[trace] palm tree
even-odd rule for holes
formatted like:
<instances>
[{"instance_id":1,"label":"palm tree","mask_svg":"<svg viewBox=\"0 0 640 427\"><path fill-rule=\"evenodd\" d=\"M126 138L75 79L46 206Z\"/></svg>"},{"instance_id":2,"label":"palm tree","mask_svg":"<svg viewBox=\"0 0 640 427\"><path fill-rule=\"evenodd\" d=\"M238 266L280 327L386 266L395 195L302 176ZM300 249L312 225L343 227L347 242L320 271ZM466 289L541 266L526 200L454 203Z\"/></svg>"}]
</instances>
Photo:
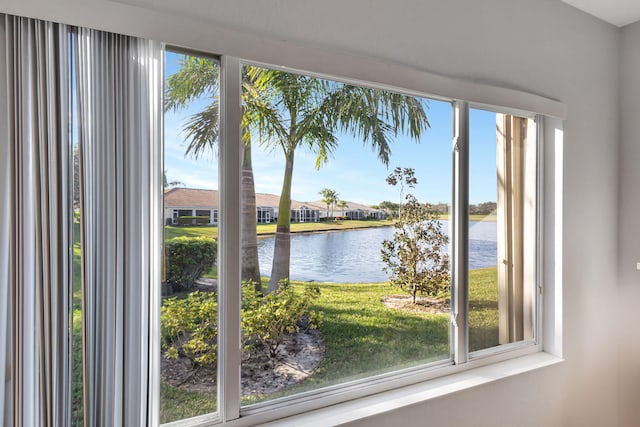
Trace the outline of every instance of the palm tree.
<instances>
[{"instance_id":1,"label":"palm tree","mask_svg":"<svg viewBox=\"0 0 640 427\"><path fill-rule=\"evenodd\" d=\"M429 125L422 101L417 98L375 89L352 86L285 72L254 67L249 67L247 72L255 86L270 97L274 108L270 112L273 126L270 139L261 142L281 148L285 158L285 169L280 199L272 269L268 292L275 290L281 281L289 279L291 191L295 150L303 145L316 154L316 168L321 168L338 145L337 133L347 133L372 145L382 163L388 164L392 140L401 133L406 133L417 142L421 134Z\"/></svg>"},{"instance_id":2,"label":"palm tree","mask_svg":"<svg viewBox=\"0 0 640 427\"><path fill-rule=\"evenodd\" d=\"M179 180L168 182L166 174L166 170L164 170L163 173L163 189L165 189L180 186L185 184Z\"/></svg>"},{"instance_id":3,"label":"palm tree","mask_svg":"<svg viewBox=\"0 0 640 427\"><path fill-rule=\"evenodd\" d=\"M213 60L199 57L185 56L180 60L180 69L168 78L165 93L165 111L184 109L194 100L206 97L211 101L203 110L193 114L185 124L183 128L185 139L189 143L184 154L197 158L210 150L214 152L218 142L219 132L219 69ZM255 285L257 290L261 292L261 283L257 250L255 189L251 157L251 129L253 128L266 135L270 135L269 121L264 117L269 115L268 104L268 97L260 93L252 84L246 72L243 76L243 152L242 175L242 219L241 228L242 280L251 280ZM262 114L261 108L266 108L266 114Z\"/></svg>"},{"instance_id":4,"label":"palm tree","mask_svg":"<svg viewBox=\"0 0 640 427\"><path fill-rule=\"evenodd\" d=\"M322 201L326 204L327 208L327 218L333 217L333 211L330 212L330 207L336 203L338 199L338 194L334 189L324 188L318 192L322 197Z\"/></svg>"},{"instance_id":5,"label":"palm tree","mask_svg":"<svg viewBox=\"0 0 640 427\"><path fill-rule=\"evenodd\" d=\"M348 205L347 201L343 200L339 200L337 203L337 206L341 208L341 216L344 217L344 209L349 206Z\"/></svg>"}]
</instances>

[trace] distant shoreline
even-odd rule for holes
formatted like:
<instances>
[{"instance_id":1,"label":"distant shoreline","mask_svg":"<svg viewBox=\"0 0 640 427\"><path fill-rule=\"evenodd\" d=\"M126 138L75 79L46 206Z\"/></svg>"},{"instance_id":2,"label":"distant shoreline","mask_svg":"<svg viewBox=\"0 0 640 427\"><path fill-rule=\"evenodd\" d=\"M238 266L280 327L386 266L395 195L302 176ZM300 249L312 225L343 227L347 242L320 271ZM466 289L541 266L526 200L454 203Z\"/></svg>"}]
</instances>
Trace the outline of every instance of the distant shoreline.
<instances>
[{"instance_id":1,"label":"distant shoreline","mask_svg":"<svg viewBox=\"0 0 640 427\"><path fill-rule=\"evenodd\" d=\"M393 220L342 220L337 221L298 223L291 223L291 234L299 234L329 232L344 231L350 231L362 229L390 227L394 225ZM170 238L180 236L188 236L195 237L199 236L216 238L218 233L218 226L201 225L203 226L165 226L165 238ZM268 237L275 236L276 232L276 222L268 224L257 224L257 237ZM483 221L486 222L496 222L496 215L470 215L470 221L475 222ZM449 220L449 215L441 215L439 219L444 220Z\"/></svg>"},{"instance_id":2,"label":"distant shoreline","mask_svg":"<svg viewBox=\"0 0 640 427\"><path fill-rule=\"evenodd\" d=\"M388 227L393 226L393 222L388 220L342 220L338 221L317 222L303 223L291 223L291 234L316 233L324 232L345 231L363 229ZM257 236L262 237L274 236L276 232L276 224L257 224Z\"/></svg>"}]
</instances>

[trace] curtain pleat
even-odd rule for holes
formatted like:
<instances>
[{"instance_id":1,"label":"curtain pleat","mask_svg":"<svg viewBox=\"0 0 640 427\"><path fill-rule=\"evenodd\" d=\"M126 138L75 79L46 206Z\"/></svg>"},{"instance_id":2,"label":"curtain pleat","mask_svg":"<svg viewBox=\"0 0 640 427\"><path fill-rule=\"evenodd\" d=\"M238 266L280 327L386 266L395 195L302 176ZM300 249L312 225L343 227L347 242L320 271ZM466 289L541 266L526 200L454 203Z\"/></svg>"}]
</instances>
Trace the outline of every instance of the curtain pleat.
<instances>
[{"instance_id":1,"label":"curtain pleat","mask_svg":"<svg viewBox=\"0 0 640 427\"><path fill-rule=\"evenodd\" d=\"M68 29L63 25L0 14L0 173L0 394L0 423L9 426L65 426L70 424L70 338L72 214L69 132Z\"/></svg>"},{"instance_id":2,"label":"curtain pleat","mask_svg":"<svg viewBox=\"0 0 640 427\"><path fill-rule=\"evenodd\" d=\"M92 426L142 426L156 423L156 400L148 391L157 389L157 374L153 367L155 355L159 353L149 331L157 314L159 276L161 221L161 106L162 58L159 43L87 29L78 29L76 50L80 164L81 170L81 211L83 259L85 350L85 424Z\"/></svg>"}]
</instances>

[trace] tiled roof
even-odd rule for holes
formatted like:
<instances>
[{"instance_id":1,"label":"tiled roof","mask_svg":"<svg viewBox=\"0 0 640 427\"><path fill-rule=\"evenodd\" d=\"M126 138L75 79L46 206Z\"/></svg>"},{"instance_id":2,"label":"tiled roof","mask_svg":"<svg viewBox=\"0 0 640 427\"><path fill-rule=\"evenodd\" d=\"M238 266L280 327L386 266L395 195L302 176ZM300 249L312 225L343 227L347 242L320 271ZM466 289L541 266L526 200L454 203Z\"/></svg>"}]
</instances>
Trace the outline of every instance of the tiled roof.
<instances>
[{"instance_id":1,"label":"tiled roof","mask_svg":"<svg viewBox=\"0 0 640 427\"><path fill-rule=\"evenodd\" d=\"M277 196L272 194L256 193L256 206L267 207L272 207L277 208L279 204L279 196Z\"/></svg>"},{"instance_id":2,"label":"tiled roof","mask_svg":"<svg viewBox=\"0 0 640 427\"><path fill-rule=\"evenodd\" d=\"M164 205L167 207L205 207L210 208L219 206L218 194L218 190L210 190L186 188L180 188L176 187L165 191L164 196Z\"/></svg>"},{"instance_id":3,"label":"tiled roof","mask_svg":"<svg viewBox=\"0 0 640 427\"><path fill-rule=\"evenodd\" d=\"M356 210L361 209L359 210L370 211L375 210L370 206L354 202L346 201L347 205L344 207L344 211ZM310 203L317 206L321 209L326 211L327 208L325 203L320 200L316 201ZM334 213L339 213L343 209L336 205L333 207Z\"/></svg>"},{"instance_id":4,"label":"tiled roof","mask_svg":"<svg viewBox=\"0 0 640 427\"><path fill-rule=\"evenodd\" d=\"M165 191L164 196L164 204L166 208L181 207L188 207L217 208L219 205L218 190L212 190L185 188L180 188L176 187ZM279 204L279 196L271 194L260 193L256 193L256 206L261 207L272 207L277 208ZM291 200L291 209L299 209L304 206L311 209L322 209L322 205L317 205L313 203L308 203Z\"/></svg>"}]
</instances>

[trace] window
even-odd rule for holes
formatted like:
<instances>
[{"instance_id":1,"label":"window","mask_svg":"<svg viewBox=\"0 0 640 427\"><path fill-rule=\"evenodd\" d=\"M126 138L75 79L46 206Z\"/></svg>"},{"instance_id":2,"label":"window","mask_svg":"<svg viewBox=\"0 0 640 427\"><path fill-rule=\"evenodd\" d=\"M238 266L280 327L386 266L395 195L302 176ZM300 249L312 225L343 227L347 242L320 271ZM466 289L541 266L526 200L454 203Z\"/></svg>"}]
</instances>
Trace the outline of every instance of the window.
<instances>
[{"instance_id":1,"label":"window","mask_svg":"<svg viewBox=\"0 0 640 427\"><path fill-rule=\"evenodd\" d=\"M504 344L534 340L535 259L536 237L536 132L535 121L529 118L477 109L470 109L469 176L469 319L469 340L471 353ZM495 138L482 140L474 135L495 133ZM495 173L491 182L487 182L483 169ZM488 317L492 318L491 327L486 327Z\"/></svg>"},{"instance_id":2,"label":"window","mask_svg":"<svg viewBox=\"0 0 640 427\"><path fill-rule=\"evenodd\" d=\"M218 115L210 107L218 104L219 64L213 58L167 51L165 62L165 177L164 211L171 210L173 221L165 226L164 280L160 323L162 337L160 407L160 422L163 423L214 412L217 408L216 389L217 385L218 271L217 253L218 219L218 147L216 135L219 127ZM199 78L195 88L183 78L195 69L192 75Z\"/></svg>"},{"instance_id":3,"label":"window","mask_svg":"<svg viewBox=\"0 0 640 427\"><path fill-rule=\"evenodd\" d=\"M161 422L197 417L190 425L248 418L248 424L268 421L540 350L541 190L540 117L531 113L372 87L247 64L235 59L168 51L165 65L164 178L161 167L159 101L161 51L159 43L80 28L73 31L76 59L62 55L76 67L71 105L77 110L69 139L77 145L66 191L74 177L74 219L73 264L73 382L55 384L73 389L73 423L122 418L155 420L155 387L159 385ZM563 140L558 120L544 119L549 124L545 136ZM34 360L47 355L35 348L26 356ZM545 231L559 245L560 231ZM552 156L557 172L562 156ZM557 296L547 292L544 300L553 302ZM24 191L6 188L26 199ZM161 337L162 347L149 354ZM559 326L544 322L547 331Z\"/></svg>"},{"instance_id":4,"label":"window","mask_svg":"<svg viewBox=\"0 0 640 427\"><path fill-rule=\"evenodd\" d=\"M205 168L218 174L209 190L226 221L206 232L216 239L217 257L206 276L215 281L215 287L186 289L182 302L211 294L219 317L206 332L197 329L206 322L202 318L165 340L162 357L188 367L179 382L163 369L161 409L163 423L219 411L205 420L233 419L285 408L292 414L338 400L375 392L436 376L445 367L493 357L510 350L517 354L539 351L537 338L538 168L537 120L532 114L471 107L466 102L427 98L249 65L229 57L222 60L223 80L215 59L167 53L167 79L196 70L206 80L182 109L183 117L165 116L167 139L164 169L175 170L174 163L197 142L205 119L221 116L208 143L219 148ZM176 177L186 191L196 191L202 179L192 171ZM195 236L189 227L166 227L167 236ZM214 357L188 361L190 348L203 348ZM208 302L199 299L186 312L197 312ZM218 224L218 209L211 208L211 223ZM243 115L225 104L242 103ZM200 207L186 216L206 216ZM181 215L182 208L173 211L174 223ZM171 100L172 83L166 93ZM201 333L206 339L194 340Z\"/></svg>"}]
</instances>

